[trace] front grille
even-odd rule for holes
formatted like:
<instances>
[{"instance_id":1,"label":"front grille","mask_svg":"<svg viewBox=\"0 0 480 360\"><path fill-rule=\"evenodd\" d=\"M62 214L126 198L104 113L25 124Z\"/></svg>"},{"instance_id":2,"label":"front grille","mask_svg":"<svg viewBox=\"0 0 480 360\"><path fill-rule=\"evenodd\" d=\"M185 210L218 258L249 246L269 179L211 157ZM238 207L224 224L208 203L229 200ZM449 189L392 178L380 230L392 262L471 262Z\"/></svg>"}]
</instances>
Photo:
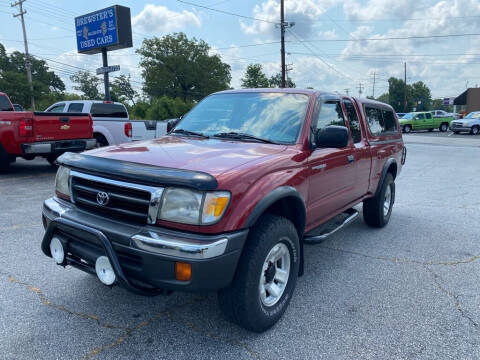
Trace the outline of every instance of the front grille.
<instances>
[{"instance_id":1,"label":"front grille","mask_svg":"<svg viewBox=\"0 0 480 360\"><path fill-rule=\"evenodd\" d=\"M108 216L126 218L131 221L139 222L143 223L147 222L151 195L149 191L120 186L115 184L83 178L81 177L72 176L72 193L73 199L77 206L88 210L92 210L96 213L100 213ZM103 192L107 194L109 199L103 206L97 200L98 194Z\"/></svg>"}]
</instances>

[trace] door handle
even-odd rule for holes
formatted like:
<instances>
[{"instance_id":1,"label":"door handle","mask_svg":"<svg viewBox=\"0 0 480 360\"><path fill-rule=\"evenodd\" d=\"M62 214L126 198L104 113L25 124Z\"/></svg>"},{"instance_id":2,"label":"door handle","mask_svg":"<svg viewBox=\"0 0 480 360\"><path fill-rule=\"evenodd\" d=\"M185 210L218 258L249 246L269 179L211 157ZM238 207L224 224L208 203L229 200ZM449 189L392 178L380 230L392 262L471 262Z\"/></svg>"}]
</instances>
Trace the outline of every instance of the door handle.
<instances>
[{"instance_id":1,"label":"door handle","mask_svg":"<svg viewBox=\"0 0 480 360\"><path fill-rule=\"evenodd\" d=\"M348 163L351 163L355 161L354 155L348 155L347 157Z\"/></svg>"}]
</instances>

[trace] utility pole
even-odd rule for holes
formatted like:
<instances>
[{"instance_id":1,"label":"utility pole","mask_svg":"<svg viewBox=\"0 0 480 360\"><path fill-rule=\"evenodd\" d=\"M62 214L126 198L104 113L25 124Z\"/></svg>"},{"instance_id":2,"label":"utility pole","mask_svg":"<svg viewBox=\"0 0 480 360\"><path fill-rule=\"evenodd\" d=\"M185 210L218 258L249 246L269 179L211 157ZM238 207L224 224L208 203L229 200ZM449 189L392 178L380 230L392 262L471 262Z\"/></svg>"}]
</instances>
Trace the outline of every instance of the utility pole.
<instances>
[{"instance_id":1,"label":"utility pole","mask_svg":"<svg viewBox=\"0 0 480 360\"><path fill-rule=\"evenodd\" d=\"M404 64L404 111L406 114L407 110L407 84L406 67L406 61Z\"/></svg>"},{"instance_id":2,"label":"utility pole","mask_svg":"<svg viewBox=\"0 0 480 360\"><path fill-rule=\"evenodd\" d=\"M23 3L27 0L19 0L16 2L11 4L11 7L19 6L19 13L12 16L16 17L20 17L22 25L24 42L25 50L25 65L27 73L27 78L31 94L31 106L33 111L35 111L35 104L33 90L33 85L31 71L31 66L29 53L28 48L27 38L24 19L24 15L28 12L25 10L23 10Z\"/></svg>"},{"instance_id":3,"label":"utility pole","mask_svg":"<svg viewBox=\"0 0 480 360\"><path fill-rule=\"evenodd\" d=\"M350 89L349 88L345 88L344 90L347 96L349 95L349 91Z\"/></svg>"},{"instance_id":4,"label":"utility pole","mask_svg":"<svg viewBox=\"0 0 480 360\"><path fill-rule=\"evenodd\" d=\"M361 83L359 83L357 87L359 94L359 96L360 98L363 92L363 84Z\"/></svg>"},{"instance_id":5,"label":"utility pole","mask_svg":"<svg viewBox=\"0 0 480 360\"><path fill-rule=\"evenodd\" d=\"M288 84L287 82L289 78L288 73L288 72L293 70L293 63L289 63L291 64L286 64L285 67L286 81L285 86L286 88Z\"/></svg>"},{"instance_id":6,"label":"utility pole","mask_svg":"<svg viewBox=\"0 0 480 360\"><path fill-rule=\"evenodd\" d=\"M372 96L375 100L375 86L376 76L376 72L374 72L373 75L373 87L372 92Z\"/></svg>"},{"instance_id":7,"label":"utility pole","mask_svg":"<svg viewBox=\"0 0 480 360\"><path fill-rule=\"evenodd\" d=\"M291 27L292 27L296 24L293 22L285 22L284 15L284 0L280 0L280 18L281 40L281 87L284 88L286 87L286 76L287 70L285 64L285 29Z\"/></svg>"},{"instance_id":8,"label":"utility pole","mask_svg":"<svg viewBox=\"0 0 480 360\"><path fill-rule=\"evenodd\" d=\"M281 68L282 66L281 72L282 76L281 83L281 88L285 88L286 83L286 79L285 58L285 32L284 11L284 0L280 0L281 4L280 3L281 21L280 27L281 31Z\"/></svg>"}]
</instances>

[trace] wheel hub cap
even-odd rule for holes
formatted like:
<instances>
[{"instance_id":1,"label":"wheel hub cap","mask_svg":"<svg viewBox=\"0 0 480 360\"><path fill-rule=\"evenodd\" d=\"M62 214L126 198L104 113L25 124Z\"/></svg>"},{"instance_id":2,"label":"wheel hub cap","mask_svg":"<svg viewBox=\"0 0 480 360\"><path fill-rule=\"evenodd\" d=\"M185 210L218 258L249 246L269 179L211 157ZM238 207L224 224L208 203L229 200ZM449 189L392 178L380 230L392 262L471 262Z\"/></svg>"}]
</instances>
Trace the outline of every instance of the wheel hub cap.
<instances>
[{"instance_id":1,"label":"wheel hub cap","mask_svg":"<svg viewBox=\"0 0 480 360\"><path fill-rule=\"evenodd\" d=\"M387 216L390 209L391 202L392 198L391 186L388 186L386 192L385 191L385 196L383 208L383 212L384 216Z\"/></svg>"},{"instance_id":2,"label":"wheel hub cap","mask_svg":"<svg viewBox=\"0 0 480 360\"><path fill-rule=\"evenodd\" d=\"M287 246L283 243L277 243L270 251L267 256L262 267L259 284L260 300L264 306L270 307L276 304L282 296L284 292L288 282L290 271L290 252Z\"/></svg>"}]
</instances>

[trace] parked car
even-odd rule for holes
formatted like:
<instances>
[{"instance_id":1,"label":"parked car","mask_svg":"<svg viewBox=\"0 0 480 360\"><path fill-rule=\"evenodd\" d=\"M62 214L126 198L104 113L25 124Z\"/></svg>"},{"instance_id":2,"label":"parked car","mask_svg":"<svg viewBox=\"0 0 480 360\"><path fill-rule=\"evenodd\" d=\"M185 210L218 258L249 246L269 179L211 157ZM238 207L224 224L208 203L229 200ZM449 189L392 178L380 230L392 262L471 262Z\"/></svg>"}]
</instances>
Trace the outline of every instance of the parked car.
<instances>
[{"instance_id":1,"label":"parked car","mask_svg":"<svg viewBox=\"0 0 480 360\"><path fill-rule=\"evenodd\" d=\"M76 100L72 101L64 101L55 103L46 109L47 112L89 113L92 117L94 125L94 136L97 141L97 147L101 147L109 145L113 145L130 142L134 140L140 140L151 139L159 137L166 133L166 122L156 121L130 120L128 112L126 108L122 103L106 101L92 100Z\"/></svg>"},{"instance_id":2,"label":"parked car","mask_svg":"<svg viewBox=\"0 0 480 360\"><path fill-rule=\"evenodd\" d=\"M55 114L40 112L16 112L6 93L0 93L0 171L5 171L18 156L31 161L37 156L45 157L52 165L57 157L65 152L79 152L93 148L95 144L93 137L92 120L90 114L71 114L59 113Z\"/></svg>"},{"instance_id":3,"label":"parked car","mask_svg":"<svg viewBox=\"0 0 480 360\"><path fill-rule=\"evenodd\" d=\"M43 221L46 231L41 245L42 251L60 265L69 265L96 275L106 285L118 284L138 294L151 295L173 290L190 291L218 291L220 307L229 319L249 330L260 332L269 328L279 320L291 300L298 277L304 273L304 242L319 242L359 216L353 206L363 202L363 217L368 226L382 228L389 222L395 199L395 181L405 161L406 153L399 124L392 107L379 102L312 90L288 89L241 89L221 92L208 96L193 108L167 135L157 139L95 150L78 155L65 154L58 160L61 165L57 173L55 196L44 202Z\"/></svg>"},{"instance_id":4,"label":"parked car","mask_svg":"<svg viewBox=\"0 0 480 360\"><path fill-rule=\"evenodd\" d=\"M471 112L461 120L455 120L451 122L450 126L450 130L457 134L461 132L468 132L473 135L479 134L480 130L480 111L475 112Z\"/></svg>"},{"instance_id":5,"label":"parked car","mask_svg":"<svg viewBox=\"0 0 480 360\"><path fill-rule=\"evenodd\" d=\"M437 128L442 132L447 131L450 123L453 119L453 116L443 117L434 117L431 112L411 112L406 114L401 118L399 120L401 126L404 133L408 133L414 130L427 130L432 131Z\"/></svg>"},{"instance_id":6,"label":"parked car","mask_svg":"<svg viewBox=\"0 0 480 360\"><path fill-rule=\"evenodd\" d=\"M14 110L15 111L20 112L25 111L23 107L19 104L13 104Z\"/></svg>"}]
</instances>

